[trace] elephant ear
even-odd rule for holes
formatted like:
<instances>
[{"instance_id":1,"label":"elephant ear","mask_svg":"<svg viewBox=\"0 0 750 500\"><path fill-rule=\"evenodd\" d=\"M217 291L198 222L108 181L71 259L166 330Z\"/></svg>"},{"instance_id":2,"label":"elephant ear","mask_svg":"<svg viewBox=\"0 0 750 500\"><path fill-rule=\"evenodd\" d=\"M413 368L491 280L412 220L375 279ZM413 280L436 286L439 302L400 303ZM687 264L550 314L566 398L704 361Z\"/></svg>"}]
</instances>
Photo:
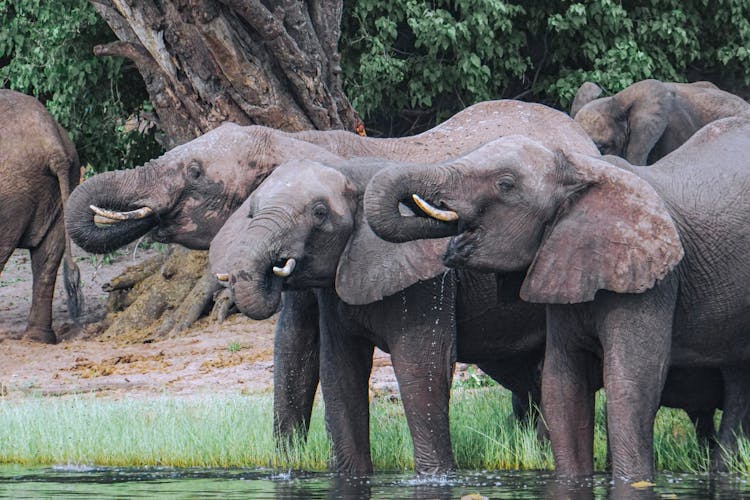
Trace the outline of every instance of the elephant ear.
<instances>
[{"instance_id":1,"label":"elephant ear","mask_svg":"<svg viewBox=\"0 0 750 500\"><path fill-rule=\"evenodd\" d=\"M524 300L540 303L579 303L593 300L597 290L608 290L620 293L641 293L654 286L657 280L662 279L682 258L683 250L677 229L661 198L647 182L632 173L590 156L573 154L563 158L563 171L571 173L575 184L583 187L570 197L547 232L522 285L521 296Z\"/></svg>"},{"instance_id":2,"label":"elephant ear","mask_svg":"<svg viewBox=\"0 0 750 500\"><path fill-rule=\"evenodd\" d=\"M571 105L570 116L573 118L583 106L599 97L603 93L603 89L593 82L584 82L579 88Z\"/></svg>"},{"instance_id":3,"label":"elephant ear","mask_svg":"<svg viewBox=\"0 0 750 500\"><path fill-rule=\"evenodd\" d=\"M613 97L627 112L627 120L629 131L629 137L627 146L625 150L625 157L632 165L646 165L649 154L664 133L670 121L670 115L675 107L675 95L673 90L666 84L657 80L644 80L627 88Z\"/></svg>"},{"instance_id":4,"label":"elephant ear","mask_svg":"<svg viewBox=\"0 0 750 500\"><path fill-rule=\"evenodd\" d=\"M340 298L348 304L359 305L372 303L394 294L422 280L430 279L447 271L442 262L442 257L448 244L449 238L410 241L403 243L391 243L381 239L375 234L365 220L361 205L358 211L354 230L339 260L336 277L336 290Z\"/></svg>"}]
</instances>

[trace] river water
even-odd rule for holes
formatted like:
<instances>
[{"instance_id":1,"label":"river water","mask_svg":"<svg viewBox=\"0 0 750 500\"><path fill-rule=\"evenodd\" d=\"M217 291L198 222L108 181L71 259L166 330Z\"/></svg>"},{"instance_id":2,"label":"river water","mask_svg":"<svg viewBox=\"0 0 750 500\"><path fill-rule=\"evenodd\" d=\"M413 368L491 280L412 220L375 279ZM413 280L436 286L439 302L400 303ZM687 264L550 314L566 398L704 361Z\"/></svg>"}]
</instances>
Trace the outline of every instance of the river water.
<instances>
[{"instance_id":1,"label":"river water","mask_svg":"<svg viewBox=\"0 0 750 500\"><path fill-rule=\"evenodd\" d=\"M734 476L717 476L663 473L658 476L655 487L638 490L628 486L616 489L604 473L582 482L555 481L550 472L518 471L463 471L449 477L418 477L412 474L378 473L366 478L343 477L327 473L281 472L258 469L187 469L153 468L134 469L61 466L42 468L27 468L15 466L0 466L0 498L60 498L79 496L101 499L114 498L230 498L331 499L338 498L389 499L400 498L423 499L457 499L470 494L479 494L485 497L503 499L562 498L579 499L608 498L703 499L707 498L726 499L750 498L750 481Z\"/></svg>"}]
</instances>

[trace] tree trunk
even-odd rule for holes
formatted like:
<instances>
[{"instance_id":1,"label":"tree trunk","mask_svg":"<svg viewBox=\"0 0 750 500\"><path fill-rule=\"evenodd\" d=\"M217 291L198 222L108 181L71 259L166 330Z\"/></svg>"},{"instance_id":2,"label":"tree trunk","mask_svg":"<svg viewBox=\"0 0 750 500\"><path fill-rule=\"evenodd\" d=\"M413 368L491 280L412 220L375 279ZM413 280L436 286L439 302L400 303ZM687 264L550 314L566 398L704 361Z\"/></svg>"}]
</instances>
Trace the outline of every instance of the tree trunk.
<instances>
[{"instance_id":1,"label":"tree trunk","mask_svg":"<svg viewBox=\"0 0 750 500\"><path fill-rule=\"evenodd\" d=\"M162 145L168 149L193 139L226 121L263 125L290 131L309 129L333 129L360 130L361 122L344 94L339 76L341 71L337 49L343 0L309 0L305 2L290 0L89 0L120 41L94 47L94 53L103 56L122 56L133 61L143 77L155 111ZM159 331L163 333L184 328L197 318L212 295L206 287L207 280L198 278L192 289L171 316L161 317ZM166 281L151 285L155 288L170 287L170 282Z\"/></svg>"},{"instance_id":2,"label":"tree trunk","mask_svg":"<svg viewBox=\"0 0 750 500\"><path fill-rule=\"evenodd\" d=\"M109 24L120 41L94 47L95 54L127 57L134 62L144 79L158 118L158 124L165 135L167 148L186 142L226 121L264 125L291 131L310 129L355 129L360 122L344 93L339 78L340 69L337 48L340 31L342 0L312 0L305 2L289 0L90 0L96 10Z\"/></svg>"}]
</instances>

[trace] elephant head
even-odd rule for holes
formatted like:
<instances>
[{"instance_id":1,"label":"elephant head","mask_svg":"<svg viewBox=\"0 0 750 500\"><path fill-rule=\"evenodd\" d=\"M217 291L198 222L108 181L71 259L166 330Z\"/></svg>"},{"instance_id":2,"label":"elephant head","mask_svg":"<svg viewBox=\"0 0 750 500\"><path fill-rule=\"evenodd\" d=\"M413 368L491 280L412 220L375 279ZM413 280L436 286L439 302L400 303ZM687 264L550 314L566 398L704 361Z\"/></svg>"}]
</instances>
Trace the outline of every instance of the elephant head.
<instances>
[{"instance_id":1,"label":"elephant head","mask_svg":"<svg viewBox=\"0 0 750 500\"><path fill-rule=\"evenodd\" d=\"M138 168L99 174L82 183L71 195L66 212L66 226L73 240L85 250L97 253L106 253L132 241L152 230L155 240L178 243L195 249L207 249L212 238L230 215L275 167L293 154L324 160L338 157L310 143L297 140L268 128L225 123L213 130L174 149Z\"/></svg>"},{"instance_id":2,"label":"elephant head","mask_svg":"<svg viewBox=\"0 0 750 500\"><path fill-rule=\"evenodd\" d=\"M594 83L586 82L579 88L570 113L596 144L602 154L620 156L634 165L645 165L654 163L680 146L703 126L715 120L732 116L750 116L750 105L739 97L724 91L709 82L696 82L688 84L666 82L650 79L634 83L620 92L610 97L597 98L601 91Z\"/></svg>"},{"instance_id":3,"label":"elephant head","mask_svg":"<svg viewBox=\"0 0 750 500\"><path fill-rule=\"evenodd\" d=\"M364 304L374 302L402 290L418 281L434 277L445 271L440 256L447 241L443 240L397 244L386 242L375 236L363 219L361 201L367 182L373 173L384 166L387 162L379 160L348 160L335 166L304 160L293 160L277 168L230 218L211 243L209 258L212 271L225 277L233 293L235 302L243 313L255 319L263 319L273 314L278 307L282 289L335 287L340 298L349 304Z\"/></svg>"},{"instance_id":4,"label":"elephant head","mask_svg":"<svg viewBox=\"0 0 750 500\"><path fill-rule=\"evenodd\" d=\"M603 154L615 155L624 158L634 165L646 165L649 159L649 155L666 130L675 107L675 93L671 87L657 80L647 80L637 83L614 95L596 99L594 93L587 92L583 84L574 102L581 108L572 116L589 135ZM595 98L585 103L586 96Z\"/></svg>"},{"instance_id":5,"label":"elephant head","mask_svg":"<svg viewBox=\"0 0 750 500\"><path fill-rule=\"evenodd\" d=\"M526 301L548 303L572 303L592 300L597 290L634 293L650 288L680 261L683 251L676 227L659 196L648 183L628 171L615 167L599 158L577 153L551 151L534 140L519 136L509 136L492 142L458 159L436 167L413 167L398 170L387 169L375 175L367 189L364 204L368 222L380 237L396 241L453 235L444 259L448 266L465 266L488 272L527 271L520 293ZM423 217L408 217L400 214L397 204L413 197L421 208Z\"/></svg>"}]
</instances>

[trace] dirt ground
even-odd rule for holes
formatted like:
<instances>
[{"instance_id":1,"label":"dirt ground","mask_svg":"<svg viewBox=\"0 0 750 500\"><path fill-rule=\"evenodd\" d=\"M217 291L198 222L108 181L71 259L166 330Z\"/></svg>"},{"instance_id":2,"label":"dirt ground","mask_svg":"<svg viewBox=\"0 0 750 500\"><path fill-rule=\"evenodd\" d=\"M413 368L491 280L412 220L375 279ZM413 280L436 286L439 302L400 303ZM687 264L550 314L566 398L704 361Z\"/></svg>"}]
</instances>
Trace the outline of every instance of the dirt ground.
<instances>
[{"instance_id":1,"label":"dirt ground","mask_svg":"<svg viewBox=\"0 0 750 500\"><path fill-rule=\"evenodd\" d=\"M262 321L255 321L238 314L231 315L222 325L203 318L179 337L142 343L129 343L100 337L108 295L101 287L129 266L155 255L158 250L153 249L133 251L132 246L105 261L76 248L74 253L79 266L85 295L84 326L77 329L67 315L62 277L58 277L53 314L53 326L60 341L58 345L44 345L21 340L31 300L31 276L28 252L17 249L0 275L0 393L11 398L32 394L52 395L89 394L108 398L147 397L165 394L183 396L205 393L257 393L271 390L273 369L272 352L275 317ZM376 350L374 371L370 383L374 391L391 393L396 388L394 375L387 355Z\"/></svg>"}]
</instances>

